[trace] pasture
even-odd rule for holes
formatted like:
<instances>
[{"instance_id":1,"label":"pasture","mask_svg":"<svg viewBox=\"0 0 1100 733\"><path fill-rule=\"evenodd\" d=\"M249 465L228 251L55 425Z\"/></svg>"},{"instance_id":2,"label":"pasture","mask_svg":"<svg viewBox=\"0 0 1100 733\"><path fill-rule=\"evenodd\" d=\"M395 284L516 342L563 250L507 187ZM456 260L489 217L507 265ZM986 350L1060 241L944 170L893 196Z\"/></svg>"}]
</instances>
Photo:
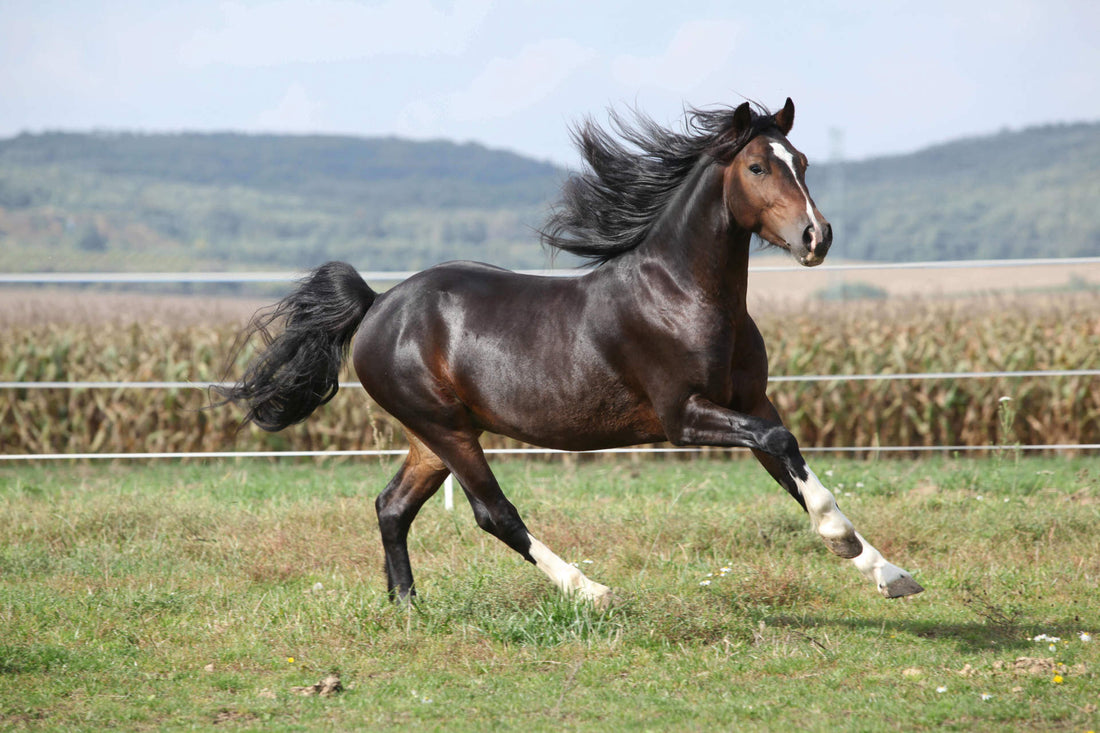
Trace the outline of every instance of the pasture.
<instances>
[{"instance_id":1,"label":"pasture","mask_svg":"<svg viewBox=\"0 0 1100 733\"><path fill-rule=\"evenodd\" d=\"M500 481L539 538L618 594L606 611L564 600L540 573L476 527L464 502L448 513L437 496L425 507L409 538L422 603L410 611L387 601L372 500L396 467L388 461L262 461L0 466L0 727L7 729L380 729L401 726L454 730L646 729L803 730L1094 730L1100 722L1100 531L1100 460L1094 457L1030 458L1007 452L988 458L861 462L811 455L810 462L863 534L928 588L913 598L888 602L816 539L799 507L753 461L740 459L496 461ZM334 673L344 689L328 697L300 693Z\"/></svg>"}]
</instances>

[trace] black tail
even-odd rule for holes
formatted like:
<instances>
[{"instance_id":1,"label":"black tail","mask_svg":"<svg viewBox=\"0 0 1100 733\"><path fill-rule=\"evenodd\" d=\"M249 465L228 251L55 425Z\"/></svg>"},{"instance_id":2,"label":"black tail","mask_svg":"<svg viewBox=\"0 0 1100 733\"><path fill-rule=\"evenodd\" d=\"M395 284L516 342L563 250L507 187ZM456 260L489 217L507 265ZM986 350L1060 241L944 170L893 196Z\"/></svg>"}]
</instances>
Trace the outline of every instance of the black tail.
<instances>
[{"instance_id":1,"label":"black tail","mask_svg":"<svg viewBox=\"0 0 1100 733\"><path fill-rule=\"evenodd\" d=\"M253 335L260 333L266 347L249 365L240 381L231 387L218 387L214 390L226 401L247 406L246 421L250 421L267 431L276 431L305 420L316 408L332 399L339 387L339 374L356 330L377 295L350 264L330 261L311 272L294 292L272 307L256 314L234 348L234 357ZM278 320L283 320L283 331L273 337L268 327Z\"/></svg>"}]
</instances>

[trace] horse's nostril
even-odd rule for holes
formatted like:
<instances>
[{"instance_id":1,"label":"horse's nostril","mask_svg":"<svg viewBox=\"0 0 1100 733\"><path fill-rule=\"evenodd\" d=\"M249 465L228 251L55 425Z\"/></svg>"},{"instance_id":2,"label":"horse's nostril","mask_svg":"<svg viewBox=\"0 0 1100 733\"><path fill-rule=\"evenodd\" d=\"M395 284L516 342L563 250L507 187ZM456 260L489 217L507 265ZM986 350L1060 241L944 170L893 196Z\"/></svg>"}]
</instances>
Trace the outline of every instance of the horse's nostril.
<instances>
[{"instance_id":1,"label":"horse's nostril","mask_svg":"<svg viewBox=\"0 0 1100 733\"><path fill-rule=\"evenodd\" d=\"M802 238L803 242L807 247L811 246L814 240L814 236L815 232L814 226L811 224L806 227L803 233Z\"/></svg>"}]
</instances>

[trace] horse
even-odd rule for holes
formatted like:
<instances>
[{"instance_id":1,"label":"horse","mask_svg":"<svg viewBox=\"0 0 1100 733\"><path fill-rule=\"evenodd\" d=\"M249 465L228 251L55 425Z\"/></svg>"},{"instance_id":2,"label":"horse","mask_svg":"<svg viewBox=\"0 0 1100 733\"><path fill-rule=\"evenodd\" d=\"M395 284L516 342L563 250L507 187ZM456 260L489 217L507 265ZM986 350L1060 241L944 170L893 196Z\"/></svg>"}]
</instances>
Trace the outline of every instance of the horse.
<instances>
[{"instance_id":1,"label":"horse","mask_svg":"<svg viewBox=\"0 0 1100 733\"><path fill-rule=\"evenodd\" d=\"M809 268L821 264L832 243L832 227L817 208L804 182L808 159L786 139L795 121L791 98L777 114L745 101L735 108L687 109L681 129L667 129L639 112L632 121L612 111L610 130L587 118L572 133L587 165L569 178L540 235L545 245L582 257L591 267L575 278L524 275L477 262L449 262L420 271L384 293L374 292L351 265L332 261L313 270L288 297L255 315L241 337L262 334L266 345L235 384L220 389L222 400L243 406L246 421L273 432L302 421L337 393L341 367L349 356L360 383L377 404L400 422L410 443L404 462L375 501L390 598L411 603L416 593L406 540L417 512L451 474L459 481L478 524L543 572L565 593L600 605L609 602L611 589L590 579L534 537L498 484L478 440L487 431L551 449L585 451L668 441L677 446L747 447L772 477L801 505L827 549L852 563L888 599L923 591L910 574L886 560L854 527L805 460L766 393L768 360L764 341L746 306L750 244L754 234Z\"/></svg>"}]
</instances>

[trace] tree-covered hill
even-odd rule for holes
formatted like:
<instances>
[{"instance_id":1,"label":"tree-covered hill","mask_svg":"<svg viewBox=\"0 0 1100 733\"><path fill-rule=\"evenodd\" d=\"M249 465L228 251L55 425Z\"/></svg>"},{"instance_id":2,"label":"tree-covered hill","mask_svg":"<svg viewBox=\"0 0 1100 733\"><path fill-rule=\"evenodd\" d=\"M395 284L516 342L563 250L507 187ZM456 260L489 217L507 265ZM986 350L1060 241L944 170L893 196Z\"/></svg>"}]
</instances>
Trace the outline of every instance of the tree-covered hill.
<instances>
[{"instance_id":1,"label":"tree-covered hill","mask_svg":"<svg viewBox=\"0 0 1100 733\"><path fill-rule=\"evenodd\" d=\"M951 142L908 155L811 168L810 180L817 202L826 215L838 219L836 252L847 258L894 261L1092 256L1100 255L1100 140L1100 123L1046 126Z\"/></svg>"},{"instance_id":2,"label":"tree-covered hill","mask_svg":"<svg viewBox=\"0 0 1100 733\"><path fill-rule=\"evenodd\" d=\"M528 266L546 261L533 233L566 173L551 165L473 144L340 137L221 134L156 135L51 133L0 140L0 268L11 270L212 269L309 267L329 258L345 258L372 269L411 269L458 257L474 257L512 266Z\"/></svg>"},{"instance_id":3,"label":"tree-covered hill","mask_svg":"<svg viewBox=\"0 0 1100 733\"><path fill-rule=\"evenodd\" d=\"M45 133L0 140L0 271L304 268L338 257L370 269L413 269L449 259L470 258L513 267L543 267L551 257L538 243L537 231L568 172L552 165L478 145L379 138L213 134ZM809 178L816 200L836 226L835 256L851 259L903 260L1096 255L1100 249L1100 123L1042 127L953 142L908 155L839 164L814 163Z\"/></svg>"},{"instance_id":4,"label":"tree-covered hill","mask_svg":"<svg viewBox=\"0 0 1100 733\"><path fill-rule=\"evenodd\" d=\"M392 138L367 139L335 136L290 136L214 134L145 135L124 133L78 134L52 133L40 135L23 135L0 143L0 163L7 165L41 168L55 166L106 177L131 178L205 186L242 187L262 192L288 194L352 203L369 194L371 206L425 205L443 207L521 205L541 204L553 191L559 172L554 166L470 143L461 145L445 141L416 142Z\"/></svg>"}]
</instances>

